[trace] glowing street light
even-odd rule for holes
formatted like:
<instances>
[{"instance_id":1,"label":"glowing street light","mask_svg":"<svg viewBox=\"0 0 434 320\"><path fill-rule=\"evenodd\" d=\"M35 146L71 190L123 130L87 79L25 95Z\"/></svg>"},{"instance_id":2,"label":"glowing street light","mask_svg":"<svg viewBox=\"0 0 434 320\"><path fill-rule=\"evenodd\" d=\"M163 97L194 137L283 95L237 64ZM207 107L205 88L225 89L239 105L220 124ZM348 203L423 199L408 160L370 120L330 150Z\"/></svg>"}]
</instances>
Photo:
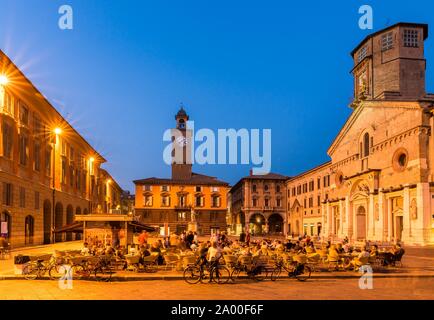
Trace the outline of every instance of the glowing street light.
<instances>
[{"instance_id":1,"label":"glowing street light","mask_svg":"<svg viewBox=\"0 0 434 320\"><path fill-rule=\"evenodd\" d=\"M95 160L95 158L94 157L90 157L89 161L92 162L96 161Z\"/></svg>"},{"instance_id":2,"label":"glowing street light","mask_svg":"<svg viewBox=\"0 0 434 320\"><path fill-rule=\"evenodd\" d=\"M9 78L8 80L7 76L3 75L0 75L0 85L2 85L3 86L8 84L9 82Z\"/></svg>"},{"instance_id":3,"label":"glowing street light","mask_svg":"<svg viewBox=\"0 0 434 320\"><path fill-rule=\"evenodd\" d=\"M58 127L54 129L54 133L57 135L60 135L62 133L62 129Z\"/></svg>"}]
</instances>

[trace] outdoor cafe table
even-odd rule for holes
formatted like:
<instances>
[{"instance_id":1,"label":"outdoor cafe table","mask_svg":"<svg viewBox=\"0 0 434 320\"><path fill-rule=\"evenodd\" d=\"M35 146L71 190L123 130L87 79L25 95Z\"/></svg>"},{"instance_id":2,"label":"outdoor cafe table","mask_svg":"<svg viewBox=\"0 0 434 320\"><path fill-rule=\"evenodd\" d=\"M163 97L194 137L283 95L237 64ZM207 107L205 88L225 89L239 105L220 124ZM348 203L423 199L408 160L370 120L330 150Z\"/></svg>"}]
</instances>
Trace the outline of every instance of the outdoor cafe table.
<instances>
[{"instance_id":1,"label":"outdoor cafe table","mask_svg":"<svg viewBox=\"0 0 434 320\"><path fill-rule=\"evenodd\" d=\"M339 254L340 258L343 260L344 264L349 264L351 260L358 256L359 253L355 253L357 252L353 253L343 253Z\"/></svg>"}]
</instances>

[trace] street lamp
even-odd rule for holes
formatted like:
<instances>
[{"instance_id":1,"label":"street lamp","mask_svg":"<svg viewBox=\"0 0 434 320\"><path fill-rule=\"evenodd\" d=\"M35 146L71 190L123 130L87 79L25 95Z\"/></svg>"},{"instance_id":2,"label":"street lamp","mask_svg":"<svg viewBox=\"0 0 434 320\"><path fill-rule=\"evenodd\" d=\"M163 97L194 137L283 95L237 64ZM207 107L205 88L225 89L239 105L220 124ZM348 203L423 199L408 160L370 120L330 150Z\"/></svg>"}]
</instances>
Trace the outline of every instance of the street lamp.
<instances>
[{"instance_id":1,"label":"street lamp","mask_svg":"<svg viewBox=\"0 0 434 320\"><path fill-rule=\"evenodd\" d=\"M54 135L53 146L53 169L52 190L52 201L53 205L52 216L52 229L51 242L55 244L55 237L54 233L55 225L55 214L56 208L55 203L55 199L56 183L55 185L56 177L56 172L55 168L56 158L56 148L58 137L62 132L62 128L56 127L53 131Z\"/></svg>"},{"instance_id":2,"label":"street lamp","mask_svg":"<svg viewBox=\"0 0 434 320\"><path fill-rule=\"evenodd\" d=\"M4 86L8 84L9 82L9 80L7 76L2 74L1 76L0 74L0 86Z\"/></svg>"}]
</instances>

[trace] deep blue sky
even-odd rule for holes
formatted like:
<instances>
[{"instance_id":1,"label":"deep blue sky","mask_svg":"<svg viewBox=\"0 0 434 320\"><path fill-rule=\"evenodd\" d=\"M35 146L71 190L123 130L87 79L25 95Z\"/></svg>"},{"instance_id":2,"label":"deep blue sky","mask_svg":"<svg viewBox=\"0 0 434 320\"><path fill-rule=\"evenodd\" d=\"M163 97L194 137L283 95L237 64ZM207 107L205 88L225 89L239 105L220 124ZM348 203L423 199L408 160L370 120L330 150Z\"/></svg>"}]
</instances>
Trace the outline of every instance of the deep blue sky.
<instances>
[{"instance_id":1,"label":"deep blue sky","mask_svg":"<svg viewBox=\"0 0 434 320\"><path fill-rule=\"evenodd\" d=\"M371 31L358 29L358 7L369 3L374 9L374 31L400 21L429 23L434 35L434 3L430 1L360 1L356 0L336 1L157 1L21 0L0 0L0 47L25 73L53 104L108 161L105 166L124 188L133 190L132 180L153 176L169 177L171 169L162 162L164 130L173 126L179 103L183 102L197 128L268 128L272 129L272 171L292 176L327 160L326 151L351 111L348 106L352 95L351 60L349 53ZM231 183L248 174L250 165L194 167L196 171L216 176ZM58 8L63 4L71 4L74 10L74 31L63 31L58 28ZM426 41L427 75L427 90L434 93L434 55L433 36Z\"/></svg>"}]
</instances>

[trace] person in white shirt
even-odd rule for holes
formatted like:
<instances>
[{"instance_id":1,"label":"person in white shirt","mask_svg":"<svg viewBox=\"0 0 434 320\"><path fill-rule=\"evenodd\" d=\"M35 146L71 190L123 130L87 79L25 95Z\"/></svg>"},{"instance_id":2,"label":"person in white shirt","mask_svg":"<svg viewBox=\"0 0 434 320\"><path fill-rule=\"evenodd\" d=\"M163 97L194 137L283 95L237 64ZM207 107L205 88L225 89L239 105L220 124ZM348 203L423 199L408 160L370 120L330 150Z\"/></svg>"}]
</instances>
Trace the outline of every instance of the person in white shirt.
<instances>
[{"instance_id":1,"label":"person in white shirt","mask_svg":"<svg viewBox=\"0 0 434 320\"><path fill-rule=\"evenodd\" d=\"M217 242L213 242L211 247L208 250L208 255L207 260L210 262L218 260L222 255L222 253L221 249L217 244Z\"/></svg>"},{"instance_id":2,"label":"person in white shirt","mask_svg":"<svg viewBox=\"0 0 434 320\"><path fill-rule=\"evenodd\" d=\"M81 255L86 256L90 255L90 251L88 247L88 243L86 242L85 242L82 249L81 250Z\"/></svg>"},{"instance_id":3,"label":"person in white shirt","mask_svg":"<svg viewBox=\"0 0 434 320\"><path fill-rule=\"evenodd\" d=\"M363 265L363 263L362 259L366 259L365 260L369 258L370 254L366 249L365 247L364 247L357 257L356 257L351 261L347 267L350 268L354 268L355 272L356 271Z\"/></svg>"}]
</instances>

